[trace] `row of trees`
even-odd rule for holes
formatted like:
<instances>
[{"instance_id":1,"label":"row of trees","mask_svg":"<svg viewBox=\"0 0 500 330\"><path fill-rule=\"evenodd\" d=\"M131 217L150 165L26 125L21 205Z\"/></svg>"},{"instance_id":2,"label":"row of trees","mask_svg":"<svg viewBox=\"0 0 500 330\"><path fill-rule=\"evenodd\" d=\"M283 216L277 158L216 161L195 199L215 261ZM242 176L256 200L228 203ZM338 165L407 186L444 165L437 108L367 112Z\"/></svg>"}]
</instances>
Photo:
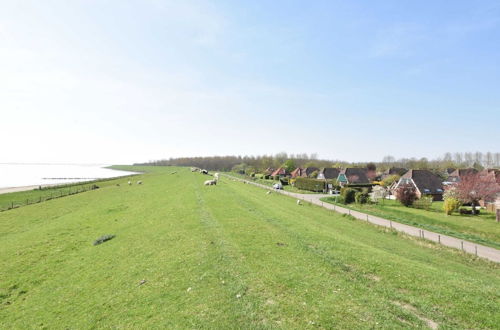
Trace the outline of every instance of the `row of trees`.
<instances>
[{"instance_id":1,"label":"row of trees","mask_svg":"<svg viewBox=\"0 0 500 330\"><path fill-rule=\"evenodd\" d=\"M337 160L331 160L319 159L317 154L289 154L282 152L275 155L247 156L222 156L200 157L186 157L165 159L136 164L137 165L178 166L194 166L208 170L229 171L238 165L247 173L253 172L257 173L269 168L287 167L290 171L297 167L349 167L362 167L373 166L380 172L392 167L398 167L416 169L425 169L444 170L448 168L458 168L473 167L479 170L485 168L500 167L500 153L495 153L489 152L485 153L479 152L452 153L448 152L441 157L436 159L430 160L426 158L405 158L397 159L392 156L385 156L381 162L349 162Z\"/></svg>"}]
</instances>

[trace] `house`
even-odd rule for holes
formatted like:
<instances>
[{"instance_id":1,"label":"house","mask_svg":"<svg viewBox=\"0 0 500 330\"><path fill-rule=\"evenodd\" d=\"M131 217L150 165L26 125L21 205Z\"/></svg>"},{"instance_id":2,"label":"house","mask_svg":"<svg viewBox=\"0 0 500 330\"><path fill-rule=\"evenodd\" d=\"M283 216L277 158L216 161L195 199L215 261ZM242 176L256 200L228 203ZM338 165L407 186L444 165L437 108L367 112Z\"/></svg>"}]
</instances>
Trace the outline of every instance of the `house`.
<instances>
[{"instance_id":1,"label":"house","mask_svg":"<svg viewBox=\"0 0 500 330\"><path fill-rule=\"evenodd\" d=\"M281 168L279 168L273 172L272 171L271 176L275 177L276 176L283 177L287 175L288 174L285 168L279 167Z\"/></svg>"},{"instance_id":2,"label":"house","mask_svg":"<svg viewBox=\"0 0 500 330\"><path fill-rule=\"evenodd\" d=\"M486 169L477 173L482 176L485 184L490 184L493 186L489 189L500 190L500 170L496 169ZM500 202L500 193L497 193L495 197L480 201L480 205L488 208L488 206L496 210L497 203Z\"/></svg>"},{"instance_id":3,"label":"house","mask_svg":"<svg viewBox=\"0 0 500 330\"><path fill-rule=\"evenodd\" d=\"M388 177L391 176L396 175L401 176L407 172L408 171L406 168L402 168L392 167L382 173L381 178L383 180Z\"/></svg>"},{"instance_id":4,"label":"house","mask_svg":"<svg viewBox=\"0 0 500 330\"><path fill-rule=\"evenodd\" d=\"M326 180L337 179L339 174L340 174L340 169L336 168L322 168L319 173L317 179L324 179Z\"/></svg>"},{"instance_id":5,"label":"house","mask_svg":"<svg viewBox=\"0 0 500 330\"><path fill-rule=\"evenodd\" d=\"M477 174L478 172L476 169L472 168L468 168L466 169L457 169L451 173L449 175L446 181L446 184L452 184L460 182L463 177L469 175L473 174Z\"/></svg>"},{"instance_id":6,"label":"house","mask_svg":"<svg viewBox=\"0 0 500 330\"><path fill-rule=\"evenodd\" d=\"M368 169L366 168L348 168L341 170L337 178L337 180L341 186L347 185L358 184L369 184L370 182L367 176Z\"/></svg>"},{"instance_id":7,"label":"house","mask_svg":"<svg viewBox=\"0 0 500 330\"><path fill-rule=\"evenodd\" d=\"M301 177L306 177L306 178L311 176L313 172L318 171L320 170L316 167L310 167L304 168L304 169L299 167L293 171L291 173L292 178Z\"/></svg>"},{"instance_id":8,"label":"house","mask_svg":"<svg viewBox=\"0 0 500 330\"><path fill-rule=\"evenodd\" d=\"M434 201L439 201L443 199L443 184L441 178L435 174L430 171L426 170L410 170L403 175L400 179L397 184L392 187L392 193L395 194L400 185L409 184L413 185L416 189L417 197L420 198L425 195L429 195L432 196Z\"/></svg>"},{"instance_id":9,"label":"house","mask_svg":"<svg viewBox=\"0 0 500 330\"><path fill-rule=\"evenodd\" d=\"M269 168L271 167L267 168L264 172L264 176L265 175L267 176L272 175L272 173L276 170L273 168Z\"/></svg>"},{"instance_id":10,"label":"house","mask_svg":"<svg viewBox=\"0 0 500 330\"><path fill-rule=\"evenodd\" d=\"M291 173L291 178L294 178L301 177L304 170L305 169L303 169L299 167L297 168L293 171Z\"/></svg>"}]
</instances>

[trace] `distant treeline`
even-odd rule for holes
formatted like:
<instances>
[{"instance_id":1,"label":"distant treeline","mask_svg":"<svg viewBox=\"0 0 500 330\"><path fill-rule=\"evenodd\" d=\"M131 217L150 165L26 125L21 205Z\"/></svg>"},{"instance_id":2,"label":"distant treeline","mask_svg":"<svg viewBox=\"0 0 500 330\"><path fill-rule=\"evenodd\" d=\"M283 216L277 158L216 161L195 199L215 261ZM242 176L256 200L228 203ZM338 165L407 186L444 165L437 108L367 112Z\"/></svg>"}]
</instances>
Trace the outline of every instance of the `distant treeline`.
<instances>
[{"instance_id":1,"label":"distant treeline","mask_svg":"<svg viewBox=\"0 0 500 330\"><path fill-rule=\"evenodd\" d=\"M397 159L392 156L385 156L381 162L350 162L335 160L318 159L317 154L288 154L283 152L275 155L249 156L222 156L200 157L185 157L151 161L144 163L133 164L136 165L165 166L193 166L209 170L226 171L231 171L235 166L243 167L248 171L261 172L268 168L278 168L284 165L287 160L292 160L294 166L303 168L311 166L320 168L325 167L358 167L375 166L378 171L383 171L391 167L399 167L411 169L438 169L474 167L478 169L500 167L500 153L483 152L446 153L441 157L436 159L430 160L426 158L405 158Z\"/></svg>"}]
</instances>

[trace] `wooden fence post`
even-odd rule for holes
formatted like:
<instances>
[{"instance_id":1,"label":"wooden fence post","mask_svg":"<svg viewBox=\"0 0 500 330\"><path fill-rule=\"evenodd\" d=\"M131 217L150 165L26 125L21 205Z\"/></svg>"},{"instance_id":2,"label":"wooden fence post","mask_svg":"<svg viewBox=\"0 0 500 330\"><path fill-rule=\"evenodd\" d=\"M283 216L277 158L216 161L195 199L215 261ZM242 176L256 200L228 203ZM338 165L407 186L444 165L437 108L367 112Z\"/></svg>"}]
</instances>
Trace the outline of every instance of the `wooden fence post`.
<instances>
[{"instance_id":1,"label":"wooden fence post","mask_svg":"<svg viewBox=\"0 0 500 330\"><path fill-rule=\"evenodd\" d=\"M441 242L441 238L439 234L438 236L438 242L440 245Z\"/></svg>"}]
</instances>

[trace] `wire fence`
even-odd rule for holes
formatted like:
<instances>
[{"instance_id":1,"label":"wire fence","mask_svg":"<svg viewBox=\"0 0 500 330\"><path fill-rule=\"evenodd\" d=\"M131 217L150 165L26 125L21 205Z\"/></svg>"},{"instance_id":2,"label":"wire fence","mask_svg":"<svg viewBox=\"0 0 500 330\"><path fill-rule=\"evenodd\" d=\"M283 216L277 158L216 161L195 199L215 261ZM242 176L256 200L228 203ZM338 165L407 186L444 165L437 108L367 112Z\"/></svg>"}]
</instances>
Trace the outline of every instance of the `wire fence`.
<instances>
[{"instance_id":1,"label":"wire fence","mask_svg":"<svg viewBox=\"0 0 500 330\"><path fill-rule=\"evenodd\" d=\"M138 175L137 173L132 175L122 176L118 178L111 178L99 179L82 183L73 183L47 187L43 187L26 192L39 192L39 195L25 198L18 197L18 198L7 201L0 202L0 212L2 212L18 208L24 206L45 202L53 199L60 198L77 194L97 189L100 187L96 183L113 181L119 179L123 180Z\"/></svg>"}]
</instances>

